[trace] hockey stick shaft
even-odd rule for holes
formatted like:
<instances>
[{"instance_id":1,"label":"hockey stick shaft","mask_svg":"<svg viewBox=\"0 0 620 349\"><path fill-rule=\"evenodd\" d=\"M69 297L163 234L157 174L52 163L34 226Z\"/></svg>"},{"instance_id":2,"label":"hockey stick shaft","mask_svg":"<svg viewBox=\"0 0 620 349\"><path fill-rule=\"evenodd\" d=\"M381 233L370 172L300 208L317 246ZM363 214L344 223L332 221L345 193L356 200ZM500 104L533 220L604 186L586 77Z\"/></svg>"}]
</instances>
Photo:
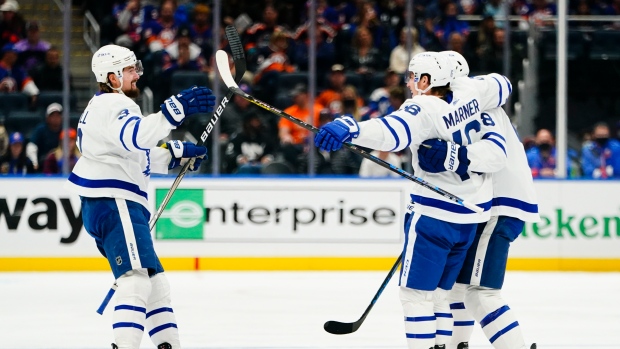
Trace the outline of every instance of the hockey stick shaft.
<instances>
[{"instance_id":1,"label":"hockey stick shaft","mask_svg":"<svg viewBox=\"0 0 620 349\"><path fill-rule=\"evenodd\" d=\"M348 334L356 331L360 327L389 282L400 265L402 258L402 253L397 259L384 280L368 306L362 315L358 320L353 323L345 323L334 321L329 321L324 324L324 329L328 332L334 334Z\"/></svg>"},{"instance_id":2,"label":"hockey stick shaft","mask_svg":"<svg viewBox=\"0 0 620 349\"><path fill-rule=\"evenodd\" d=\"M242 44L235 26L226 26L225 33L231 49L235 66L235 81L240 82L246 70L246 62ZM151 220L149 224L150 230L152 231L180 183L189 169L194 164L195 158L192 158L184 164L163 200L160 206ZM232 98L234 93L230 90L220 102L219 106L215 109L212 117L202 133L198 144L201 145L205 143L208 137L213 130L223 111L228 103Z\"/></svg>"},{"instance_id":3,"label":"hockey stick shaft","mask_svg":"<svg viewBox=\"0 0 620 349\"><path fill-rule=\"evenodd\" d=\"M220 50L216 54L216 62L221 75L228 88L235 94L260 107L272 113L289 120L299 126L314 133L319 132L318 128L294 117L272 106L249 95L241 90L233 80L227 63L228 59L226 52ZM372 155L356 145L349 143L344 143L345 147L367 159L420 185L458 204L478 213L482 213L483 209L456 196L405 171L379 158Z\"/></svg>"}]
</instances>

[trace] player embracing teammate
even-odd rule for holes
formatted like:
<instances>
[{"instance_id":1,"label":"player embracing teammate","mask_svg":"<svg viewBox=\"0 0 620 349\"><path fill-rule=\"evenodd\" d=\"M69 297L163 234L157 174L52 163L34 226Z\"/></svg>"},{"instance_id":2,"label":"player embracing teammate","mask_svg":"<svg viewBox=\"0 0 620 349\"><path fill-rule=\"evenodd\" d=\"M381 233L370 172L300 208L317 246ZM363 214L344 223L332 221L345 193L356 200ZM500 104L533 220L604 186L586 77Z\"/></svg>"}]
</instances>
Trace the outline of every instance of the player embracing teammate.
<instances>
[{"instance_id":1,"label":"player embracing teammate","mask_svg":"<svg viewBox=\"0 0 620 349\"><path fill-rule=\"evenodd\" d=\"M526 346L515 316L501 296L500 291L503 281L509 244L519 235L525 221L538 221L538 210L531 177L522 146L508 118L501 108L513 89L507 78L496 73L468 79L469 69L463 57L453 52L425 52L412 57L406 77L413 97L404 102L400 109L384 117L358 123L353 118L345 116L323 126L315 138L316 147L329 151L338 150L346 142L381 151L397 151L410 147L412 151L412 165L417 176L484 208L484 214L477 214L419 186L412 187L410 211L405 218L405 239L400 279L400 298L403 306L407 342L409 349L467 348L474 322L472 317L479 322L490 341L498 349L534 349L536 345Z\"/></svg>"}]
</instances>

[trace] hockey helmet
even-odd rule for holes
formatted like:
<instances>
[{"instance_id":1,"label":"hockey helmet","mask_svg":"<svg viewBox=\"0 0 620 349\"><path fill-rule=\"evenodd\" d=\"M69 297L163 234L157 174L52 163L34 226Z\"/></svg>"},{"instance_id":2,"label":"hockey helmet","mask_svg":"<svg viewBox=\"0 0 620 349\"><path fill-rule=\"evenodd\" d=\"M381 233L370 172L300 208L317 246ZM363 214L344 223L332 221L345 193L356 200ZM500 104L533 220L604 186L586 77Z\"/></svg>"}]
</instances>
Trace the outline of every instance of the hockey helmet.
<instances>
[{"instance_id":1,"label":"hockey helmet","mask_svg":"<svg viewBox=\"0 0 620 349\"><path fill-rule=\"evenodd\" d=\"M470 70L467 62L463 56L459 53L455 51L443 51L441 53L447 56L452 66L456 78L461 77L465 77L469 76Z\"/></svg>"},{"instance_id":2,"label":"hockey helmet","mask_svg":"<svg viewBox=\"0 0 620 349\"><path fill-rule=\"evenodd\" d=\"M94 53L92 60L92 70L96 77L97 82L103 83L107 83L107 77L109 73L114 73L120 80L123 75L122 73L124 68L130 66L134 66L138 75L142 75L143 69L141 61L137 60L134 52L127 48L116 45L107 45L102 47Z\"/></svg>"},{"instance_id":3,"label":"hockey helmet","mask_svg":"<svg viewBox=\"0 0 620 349\"><path fill-rule=\"evenodd\" d=\"M406 80L412 75L415 85L415 90L422 94L425 93L434 87L439 87L446 86L452 82L454 78L454 72L447 56L436 52L424 52L416 55L411 59L407 73ZM430 79L428 87L424 90L420 90L418 87L418 83L424 74L428 74Z\"/></svg>"}]
</instances>

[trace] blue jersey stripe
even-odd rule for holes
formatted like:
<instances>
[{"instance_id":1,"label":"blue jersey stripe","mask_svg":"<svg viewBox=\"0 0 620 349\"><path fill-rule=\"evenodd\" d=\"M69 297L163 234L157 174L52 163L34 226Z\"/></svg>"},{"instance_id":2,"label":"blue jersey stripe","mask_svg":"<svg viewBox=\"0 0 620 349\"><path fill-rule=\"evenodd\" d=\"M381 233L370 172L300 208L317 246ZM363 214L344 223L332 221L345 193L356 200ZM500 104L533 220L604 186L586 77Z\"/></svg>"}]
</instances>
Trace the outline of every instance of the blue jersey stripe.
<instances>
[{"instance_id":1,"label":"blue jersey stripe","mask_svg":"<svg viewBox=\"0 0 620 349\"><path fill-rule=\"evenodd\" d=\"M131 183L119 180L107 179L103 179L95 180L82 178L74 173L71 173L68 180L76 185L88 188L113 188L126 190L141 196L148 200L148 194L140 189L138 185Z\"/></svg>"},{"instance_id":2,"label":"blue jersey stripe","mask_svg":"<svg viewBox=\"0 0 620 349\"><path fill-rule=\"evenodd\" d=\"M405 148L410 146L411 142L412 142L411 133L409 128L407 124L400 116L391 114L387 116L395 119L399 121L403 126L406 132L408 140L406 145Z\"/></svg>"},{"instance_id":3,"label":"blue jersey stripe","mask_svg":"<svg viewBox=\"0 0 620 349\"><path fill-rule=\"evenodd\" d=\"M115 312L117 310L130 310L138 312L146 313L146 309L142 307L127 305L118 305L114 307Z\"/></svg>"},{"instance_id":4,"label":"blue jersey stripe","mask_svg":"<svg viewBox=\"0 0 620 349\"><path fill-rule=\"evenodd\" d=\"M512 329L518 326L519 326L518 322L516 321L507 326L503 329L499 331L488 340L492 343L496 340L502 335L506 333Z\"/></svg>"},{"instance_id":5,"label":"blue jersey stripe","mask_svg":"<svg viewBox=\"0 0 620 349\"><path fill-rule=\"evenodd\" d=\"M405 321L413 322L417 322L432 321L436 320L435 316L424 316L420 317L405 317Z\"/></svg>"},{"instance_id":6,"label":"blue jersey stripe","mask_svg":"<svg viewBox=\"0 0 620 349\"><path fill-rule=\"evenodd\" d=\"M498 141L492 138L491 138L488 140L494 143L500 148L502 149L506 156L507 154L507 153L504 146Z\"/></svg>"},{"instance_id":7,"label":"blue jersey stripe","mask_svg":"<svg viewBox=\"0 0 620 349\"><path fill-rule=\"evenodd\" d=\"M120 134L120 139L121 143L126 150L129 151L130 151L125 144L124 140L123 140L125 129L129 123L130 122L137 119L138 121L140 118L136 116L133 117L130 117L125 123L121 129Z\"/></svg>"},{"instance_id":8,"label":"blue jersey stripe","mask_svg":"<svg viewBox=\"0 0 620 349\"><path fill-rule=\"evenodd\" d=\"M452 331L442 330L436 330L436 335L451 336L452 336Z\"/></svg>"},{"instance_id":9,"label":"blue jersey stripe","mask_svg":"<svg viewBox=\"0 0 620 349\"><path fill-rule=\"evenodd\" d=\"M113 324L113 328L125 328L129 327L138 329L142 331L144 331L144 326L141 325L136 323L130 322L119 322Z\"/></svg>"},{"instance_id":10,"label":"blue jersey stripe","mask_svg":"<svg viewBox=\"0 0 620 349\"><path fill-rule=\"evenodd\" d=\"M435 315L438 319L439 317L443 318L451 318L454 316L450 313L435 313Z\"/></svg>"},{"instance_id":11,"label":"blue jersey stripe","mask_svg":"<svg viewBox=\"0 0 620 349\"><path fill-rule=\"evenodd\" d=\"M494 136L506 142L505 138L501 135L495 132L488 132L483 135L482 139L486 139L492 136Z\"/></svg>"},{"instance_id":12,"label":"blue jersey stripe","mask_svg":"<svg viewBox=\"0 0 620 349\"><path fill-rule=\"evenodd\" d=\"M444 210L449 212L461 214L469 214L475 212L465 207L436 199L411 194L411 200L422 205L436 208ZM491 207L492 202L491 200L485 203L476 205L486 211L488 211Z\"/></svg>"},{"instance_id":13,"label":"blue jersey stripe","mask_svg":"<svg viewBox=\"0 0 620 349\"><path fill-rule=\"evenodd\" d=\"M386 126L393 136L396 142L396 146L390 151L393 151L398 148L400 144L400 140L397 134L393 128L389 124L385 118L379 118Z\"/></svg>"},{"instance_id":14,"label":"blue jersey stripe","mask_svg":"<svg viewBox=\"0 0 620 349\"><path fill-rule=\"evenodd\" d=\"M168 323L161 325L154 328L150 331L149 332L149 336L152 336L157 333L168 328L177 328L177 325L174 323Z\"/></svg>"},{"instance_id":15,"label":"blue jersey stripe","mask_svg":"<svg viewBox=\"0 0 620 349\"><path fill-rule=\"evenodd\" d=\"M436 337L435 333L427 334L413 334L407 333L406 336L406 338L411 339L429 339L434 338Z\"/></svg>"},{"instance_id":16,"label":"blue jersey stripe","mask_svg":"<svg viewBox=\"0 0 620 349\"><path fill-rule=\"evenodd\" d=\"M474 326L475 322L476 321L454 321L453 325L456 326Z\"/></svg>"},{"instance_id":17,"label":"blue jersey stripe","mask_svg":"<svg viewBox=\"0 0 620 349\"><path fill-rule=\"evenodd\" d=\"M148 318L159 313L165 312L169 312L173 313L173 309L168 307L162 307L164 308L160 308L153 310L146 314L146 318Z\"/></svg>"},{"instance_id":18,"label":"blue jersey stripe","mask_svg":"<svg viewBox=\"0 0 620 349\"><path fill-rule=\"evenodd\" d=\"M140 124L141 120L138 120L135 125L132 137L132 142L135 148L145 151L150 150L148 149L139 147L137 143L137 137L138 131Z\"/></svg>"},{"instance_id":19,"label":"blue jersey stripe","mask_svg":"<svg viewBox=\"0 0 620 349\"><path fill-rule=\"evenodd\" d=\"M517 199L505 197L497 197L492 200L492 206L504 206L516 208L529 213L538 213L538 205L525 202Z\"/></svg>"},{"instance_id":20,"label":"blue jersey stripe","mask_svg":"<svg viewBox=\"0 0 620 349\"><path fill-rule=\"evenodd\" d=\"M450 309L454 310L457 309L466 309L464 303L460 302L462 303L454 303L450 304Z\"/></svg>"},{"instance_id":21,"label":"blue jersey stripe","mask_svg":"<svg viewBox=\"0 0 620 349\"><path fill-rule=\"evenodd\" d=\"M501 106L503 100L502 96L502 92L503 92L502 86L500 82L497 78L493 77L492 78L498 83L499 87L499 102L497 107Z\"/></svg>"},{"instance_id":22,"label":"blue jersey stripe","mask_svg":"<svg viewBox=\"0 0 620 349\"><path fill-rule=\"evenodd\" d=\"M510 81L505 77L507 76L503 76L502 74L502 76L506 81L509 92L510 95L512 93L512 89Z\"/></svg>"},{"instance_id":23,"label":"blue jersey stripe","mask_svg":"<svg viewBox=\"0 0 620 349\"><path fill-rule=\"evenodd\" d=\"M510 309L506 304L498 309L490 313L481 320L480 323L481 327L485 328L484 327L495 320Z\"/></svg>"}]
</instances>

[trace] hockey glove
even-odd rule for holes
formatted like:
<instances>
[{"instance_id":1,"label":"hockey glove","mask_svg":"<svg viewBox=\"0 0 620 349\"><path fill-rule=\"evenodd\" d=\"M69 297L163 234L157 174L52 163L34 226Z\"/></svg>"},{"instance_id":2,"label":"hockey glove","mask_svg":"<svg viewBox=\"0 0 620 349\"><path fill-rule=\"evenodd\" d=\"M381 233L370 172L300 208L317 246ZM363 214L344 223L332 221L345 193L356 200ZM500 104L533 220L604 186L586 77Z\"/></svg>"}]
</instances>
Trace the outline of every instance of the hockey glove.
<instances>
[{"instance_id":1,"label":"hockey glove","mask_svg":"<svg viewBox=\"0 0 620 349\"><path fill-rule=\"evenodd\" d=\"M418 159L421 169L430 173L438 173L446 171L450 171L455 172L461 176L467 175L468 167L470 162L467 157L467 147L458 145L456 143L439 139L430 139L423 142L418 149Z\"/></svg>"},{"instance_id":2,"label":"hockey glove","mask_svg":"<svg viewBox=\"0 0 620 349\"><path fill-rule=\"evenodd\" d=\"M173 126L177 126L181 125L185 118L194 114L201 113L209 113L213 111L213 107L215 104L215 97L209 88L193 86L192 88L181 91L179 94L171 96L160 106L163 114L166 118Z\"/></svg>"},{"instance_id":3,"label":"hockey glove","mask_svg":"<svg viewBox=\"0 0 620 349\"><path fill-rule=\"evenodd\" d=\"M358 124L354 118L348 115L345 115L337 119L324 125L315 136L315 146L324 151L335 151L340 149L344 142L349 142L353 139L358 137L360 129Z\"/></svg>"},{"instance_id":4,"label":"hockey glove","mask_svg":"<svg viewBox=\"0 0 620 349\"><path fill-rule=\"evenodd\" d=\"M181 165L181 158L195 158L194 165L189 167L189 171L195 171L199 168L202 161L207 158L207 148L203 146L199 146L194 144L190 142L182 142L177 140L173 140L161 145L170 151L172 158L169 164L168 168L173 169Z\"/></svg>"}]
</instances>

